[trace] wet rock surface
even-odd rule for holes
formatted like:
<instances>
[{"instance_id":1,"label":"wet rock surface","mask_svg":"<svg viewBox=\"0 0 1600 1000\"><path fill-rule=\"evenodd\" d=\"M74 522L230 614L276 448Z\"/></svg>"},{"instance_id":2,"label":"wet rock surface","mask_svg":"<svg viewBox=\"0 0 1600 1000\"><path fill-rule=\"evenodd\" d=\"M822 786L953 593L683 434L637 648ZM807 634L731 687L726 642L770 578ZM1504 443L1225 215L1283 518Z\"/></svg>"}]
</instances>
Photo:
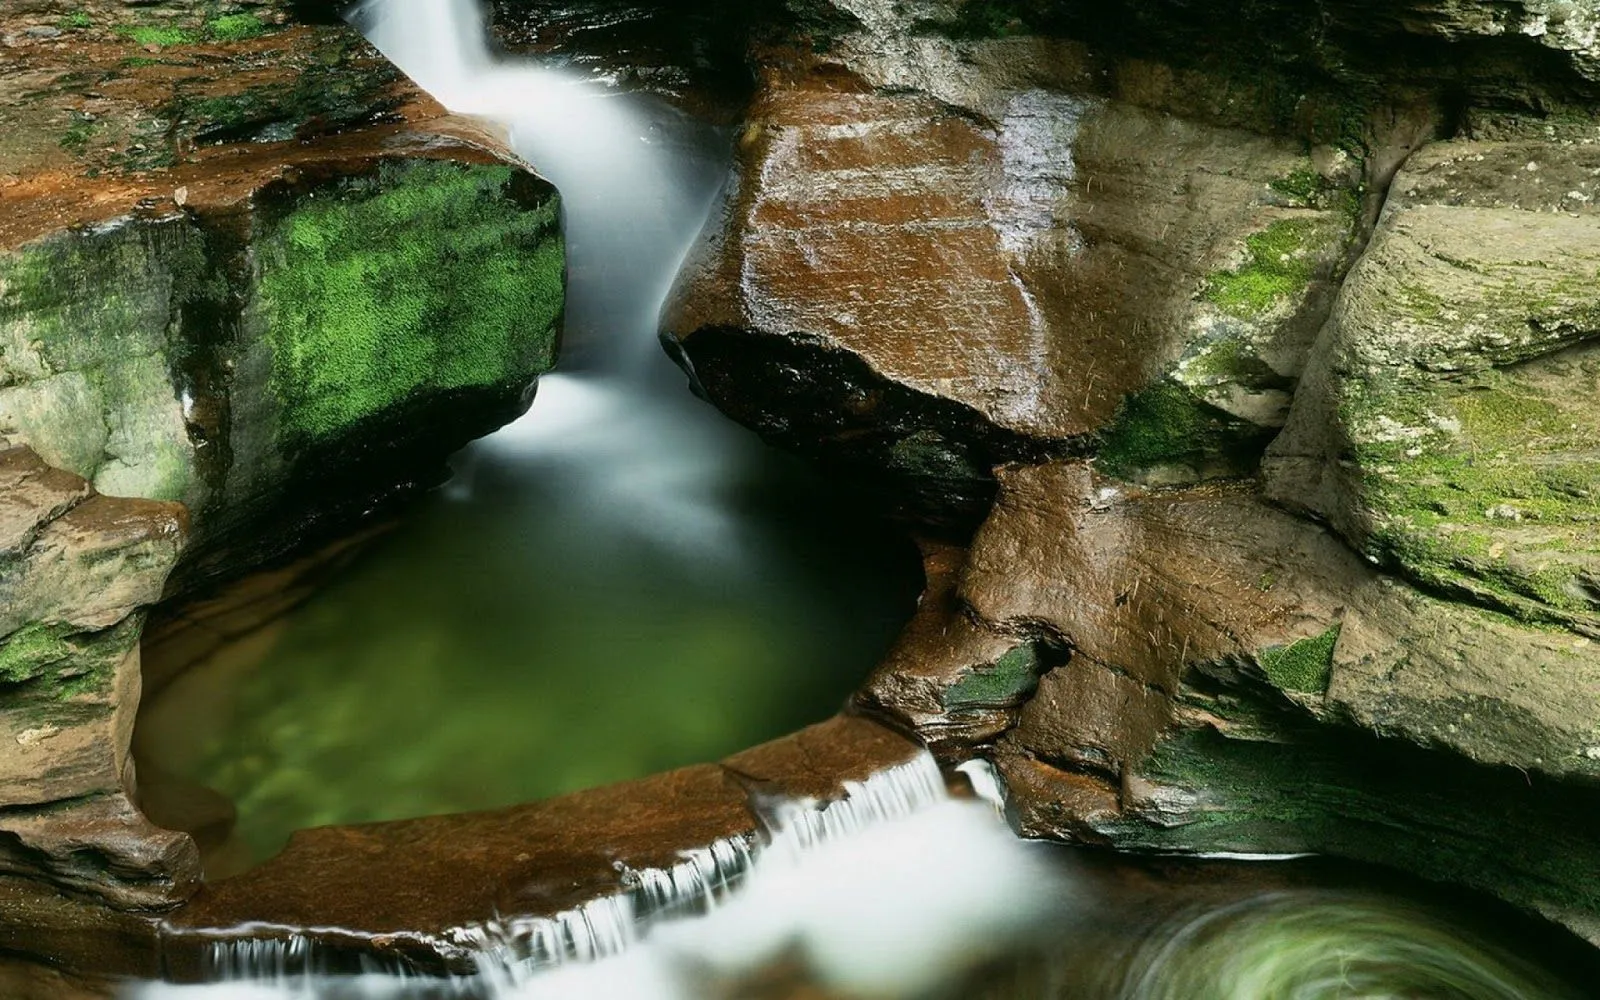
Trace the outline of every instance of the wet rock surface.
<instances>
[{"instance_id":1,"label":"wet rock surface","mask_svg":"<svg viewBox=\"0 0 1600 1000\"><path fill-rule=\"evenodd\" d=\"M1084 463L1002 470L1000 497L957 574L955 602L965 631L1051 635L1067 661L1045 671L1003 734L971 729L945 740L945 720L926 714L929 660L912 667L890 657L862 701L914 721L951 760L989 742L1024 833L1144 849L1257 853L1326 852L1412 868L1430 877L1481 887L1590 932L1596 857L1582 832L1600 806L1587 786L1595 771L1588 747L1600 696L1600 666L1583 636L1556 633L1420 592L1370 567L1331 532L1262 502L1249 487L1219 485L1179 491L1138 489L1101 479Z\"/></svg>"},{"instance_id":2,"label":"wet rock surface","mask_svg":"<svg viewBox=\"0 0 1600 1000\"><path fill-rule=\"evenodd\" d=\"M724 214L682 279L666 325L710 399L775 441L860 469L887 470L915 513L932 519L980 512L993 494L987 468L999 462L1081 452L1105 433L1127 475L1185 480L1225 473L1281 423L1306 351L1328 307L1362 212L1360 167L1345 154L1242 130L1220 117L1170 115L1173 85L1108 86L1102 69L1081 45L1035 41L958 42L916 32L917 17L864 5L861 28L826 53L768 70L748 117ZM1174 413L1194 431L1182 440L1152 440L1130 424L1147 410Z\"/></svg>"},{"instance_id":3,"label":"wet rock surface","mask_svg":"<svg viewBox=\"0 0 1600 1000\"><path fill-rule=\"evenodd\" d=\"M844 795L843 781L864 779L881 769L906 762L919 752L918 745L872 722L844 715L723 761L505 810L301 832L281 855L245 874L213 884L162 924L170 971L181 977L197 975L207 942L222 939L303 935L331 952L376 955L429 971L471 971L472 960L463 931L497 919L548 917L626 888L625 872L673 867L689 852L732 837L752 842L763 826L751 797L803 797L821 805Z\"/></svg>"},{"instance_id":4,"label":"wet rock surface","mask_svg":"<svg viewBox=\"0 0 1600 1000\"><path fill-rule=\"evenodd\" d=\"M128 797L136 792L130 746L140 687L138 635L146 610L160 598L164 580L178 557L185 529L185 510L175 503L101 496L82 478L50 466L26 446L0 450L0 479L6 498L0 509L7 547L0 555L0 581L6 637L0 648L0 871L39 878L121 909L173 905L193 890L198 878L198 859L189 837L153 828L136 810Z\"/></svg>"}]
</instances>

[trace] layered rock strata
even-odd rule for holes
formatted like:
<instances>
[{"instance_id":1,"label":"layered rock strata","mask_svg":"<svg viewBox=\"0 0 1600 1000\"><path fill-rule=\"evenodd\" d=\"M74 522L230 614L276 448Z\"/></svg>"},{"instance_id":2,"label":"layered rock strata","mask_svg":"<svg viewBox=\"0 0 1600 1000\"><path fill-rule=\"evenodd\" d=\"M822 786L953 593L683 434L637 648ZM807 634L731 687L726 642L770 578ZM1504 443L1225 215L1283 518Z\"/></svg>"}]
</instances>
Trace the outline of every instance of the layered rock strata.
<instances>
[{"instance_id":1,"label":"layered rock strata","mask_svg":"<svg viewBox=\"0 0 1600 1000\"><path fill-rule=\"evenodd\" d=\"M929 585L917 617L857 701L920 734L950 761L981 753L998 764L1022 832L1161 852L1335 853L1486 889L1600 941L1593 824L1600 696L1595 604L1594 317L1600 294L1591 212L1599 146L1590 4L1365 4L1327 3L1315 25L1292 3L1233 6L1126 0L1085 17L1067 4L838 3L810 25L807 45L763 54L765 73L739 148L737 179L666 319L673 341L709 398L771 439L887 481L907 515L946 538L926 545Z\"/></svg>"}]
</instances>

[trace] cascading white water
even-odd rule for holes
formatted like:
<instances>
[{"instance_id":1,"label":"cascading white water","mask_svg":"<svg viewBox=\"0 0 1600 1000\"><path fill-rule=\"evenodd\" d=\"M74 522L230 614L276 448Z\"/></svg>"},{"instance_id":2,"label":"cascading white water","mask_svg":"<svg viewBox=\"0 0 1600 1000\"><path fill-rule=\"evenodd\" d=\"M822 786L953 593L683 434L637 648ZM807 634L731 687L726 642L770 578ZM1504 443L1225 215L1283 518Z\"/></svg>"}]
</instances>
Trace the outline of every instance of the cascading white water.
<instances>
[{"instance_id":1,"label":"cascading white water","mask_svg":"<svg viewBox=\"0 0 1600 1000\"><path fill-rule=\"evenodd\" d=\"M557 468L564 489L580 497L585 511L644 533L667 548L724 564L747 561L759 540L740 536L721 499L750 457L751 440L684 392L682 376L662 361L657 332L660 308L725 176L724 140L663 102L642 95L614 93L599 82L525 61L502 61L489 51L482 13L473 0L366 0L351 17L384 54L450 110L493 120L505 128L513 149L556 185L563 199L570 282L560 371L542 378L530 414L480 444L477 457L511 456ZM453 488L471 489L471 453Z\"/></svg>"},{"instance_id":2,"label":"cascading white water","mask_svg":"<svg viewBox=\"0 0 1600 1000\"><path fill-rule=\"evenodd\" d=\"M619 890L552 917L507 917L452 932L452 942L476 952L480 974L460 981L415 981L392 975L328 977L304 939L218 943L212 948L210 974L223 983L196 987L146 986L132 993L138 998L266 996L281 998L474 996L688 998L705 970L735 971L794 947L817 954L824 978L861 979L868 964L911 981L941 967L939 955L964 955L957 941L984 898L1006 900L1000 926L1031 913L1025 901L1041 884L1008 832L982 804L949 801L938 766L925 754L845 787L844 798L828 802L777 800L760 804L765 829L759 842L730 838L687 853L671 868L619 871ZM655 335L660 307L723 179L723 162L702 155L716 144L668 107L539 66L498 61L489 51L480 11L471 0L368 0L353 17L383 53L452 111L493 119L506 127L514 149L561 190L570 276L562 373L544 377L529 415L476 447L538 457L584 504L701 560L760 559L759 544L733 535L716 493L735 477L750 439L691 397L661 354ZM943 932L917 934L914 956L865 962L859 949L890 950L891 924L935 917ZM472 489L469 464L452 488Z\"/></svg>"},{"instance_id":3,"label":"cascading white water","mask_svg":"<svg viewBox=\"0 0 1600 1000\"><path fill-rule=\"evenodd\" d=\"M950 799L933 758L926 753L846 786L838 800L772 800L761 807L765 831L756 843L731 838L688 853L670 869L622 870L618 891L552 917L506 919L457 930L451 939L476 953L480 973L473 977L441 981L375 973L340 978L319 974L314 950L303 938L214 944L209 972L221 982L194 986L147 985L132 990L128 1000L231 1000L236 997L308 1000L468 996L523 1000L624 996L640 1000L686 1000L697 995L707 977L731 978L795 951L808 957L816 976L841 988L888 996L920 991L972 957L971 952L1034 920L1050 895L1051 877L980 801Z\"/></svg>"}]
</instances>

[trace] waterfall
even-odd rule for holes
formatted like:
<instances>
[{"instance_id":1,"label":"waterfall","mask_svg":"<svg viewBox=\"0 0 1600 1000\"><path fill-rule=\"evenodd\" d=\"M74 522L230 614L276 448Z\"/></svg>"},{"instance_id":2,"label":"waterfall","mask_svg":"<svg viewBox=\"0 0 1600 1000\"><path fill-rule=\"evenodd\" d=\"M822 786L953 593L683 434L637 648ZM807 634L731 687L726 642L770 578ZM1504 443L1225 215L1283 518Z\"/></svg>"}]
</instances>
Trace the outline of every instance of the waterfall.
<instances>
[{"instance_id":1,"label":"waterfall","mask_svg":"<svg viewBox=\"0 0 1600 1000\"><path fill-rule=\"evenodd\" d=\"M482 9L472 0L366 0L351 17L381 52L451 111L488 119L504 127L514 151L557 187L563 200L569 281L560 363L556 372L542 377L532 408L524 418L468 450L452 490L471 490L474 462L540 470L542 480L561 483L558 500L617 527L585 542L602 546L608 537L642 536L696 565L753 566L765 540L751 537L728 507L758 447L752 437L689 394L682 374L665 358L657 337L661 307L725 180L731 138L649 95L615 92L602 82L524 60L501 59L489 49ZM593 551L572 558L602 558Z\"/></svg>"},{"instance_id":2,"label":"waterfall","mask_svg":"<svg viewBox=\"0 0 1600 1000\"><path fill-rule=\"evenodd\" d=\"M703 977L743 975L780 956L808 954L821 980L879 992L924 983L985 944L970 928L983 926L991 949L1032 916L1047 876L985 803L951 800L934 758L925 753L844 786L831 800L755 798L759 834L707 843L665 869L619 869L617 890L550 916L503 915L448 933L448 942L475 955L478 974L460 979L417 979L374 969L355 977L329 976L313 945L300 938L216 943L210 954L211 985L135 987L138 999L492 997L501 1000L626 996L635 1000L682 1000L705 995ZM726 142L663 104L538 66L499 60L488 48L481 10L470 0L368 0L353 17L380 50L449 109L502 122L516 151L559 187L564 202L570 281L561 372L543 378L530 414L468 453L483 461L510 452L521 462L536 462L589 512L603 513L700 563L761 559L759 539L731 536L724 499L755 442L685 390L682 377L663 357L656 338L660 308L725 176ZM470 466L453 488L471 490Z\"/></svg>"},{"instance_id":3,"label":"waterfall","mask_svg":"<svg viewBox=\"0 0 1600 1000\"><path fill-rule=\"evenodd\" d=\"M225 1000L245 996L283 1000L463 997L533 1000L624 995L641 1000L689 1000L705 977L735 977L795 951L809 956L821 980L883 996L933 984L977 945L970 928L981 925L996 943L1037 917L1051 879L983 802L950 799L937 763L924 750L911 760L848 783L837 800L758 799L755 804L763 830L752 840L731 837L683 854L681 862L664 869L619 869L617 891L550 917L506 917L451 932L448 940L474 953L479 974L455 979L430 979L369 970L361 976L331 977L319 965L315 946L302 937L213 943L207 970L218 982L194 986L147 985L134 989L129 1000Z\"/></svg>"}]
</instances>

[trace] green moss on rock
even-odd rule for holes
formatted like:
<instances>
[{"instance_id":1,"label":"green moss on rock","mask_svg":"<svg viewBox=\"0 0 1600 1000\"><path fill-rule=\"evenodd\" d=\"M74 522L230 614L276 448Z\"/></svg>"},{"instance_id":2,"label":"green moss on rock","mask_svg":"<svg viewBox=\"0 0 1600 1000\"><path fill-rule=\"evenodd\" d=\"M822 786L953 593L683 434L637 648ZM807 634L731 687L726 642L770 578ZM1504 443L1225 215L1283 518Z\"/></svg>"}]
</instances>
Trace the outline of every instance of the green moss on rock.
<instances>
[{"instance_id":1,"label":"green moss on rock","mask_svg":"<svg viewBox=\"0 0 1600 1000\"><path fill-rule=\"evenodd\" d=\"M257 241L260 307L267 313L274 360L270 387L283 407L287 431L306 440L323 439L419 395L472 386L499 386L528 381L553 365L564 284L564 251L558 229L558 206L553 197L533 207L518 202L511 191L512 169L499 166L466 166L437 160L385 164L373 177L344 179L297 202L286 215L267 224Z\"/></svg>"},{"instance_id":2,"label":"green moss on rock","mask_svg":"<svg viewBox=\"0 0 1600 1000\"><path fill-rule=\"evenodd\" d=\"M166 25L144 25L119 29L119 33L139 45L165 47L194 44L200 40L195 33L176 26Z\"/></svg>"},{"instance_id":3,"label":"green moss on rock","mask_svg":"<svg viewBox=\"0 0 1600 1000\"><path fill-rule=\"evenodd\" d=\"M33 624L18 630L0 642L0 684L18 684L56 673L61 667L71 662L77 651L63 639L73 630L58 624Z\"/></svg>"},{"instance_id":4,"label":"green moss on rock","mask_svg":"<svg viewBox=\"0 0 1600 1000\"><path fill-rule=\"evenodd\" d=\"M62 233L0 257L0 431L29 444L50 463L95 481L105 492L162 499L190 499L192 449L170 371L174 302L190 298L195 259L204 257L198 233L186 219L177 216L150 220L126 220L116 226Z\"/></svg>"},{"instance_id":5,"label":"green moss on rock","mask_svg":"<svg viewBox=\"0 0 1600 1000\"><path fill-rule=\"evenodd\" d=\"M1523 617L1538 620L1551 613L1592 614L1597 604L1580 579L1585 567L1600 566L1600 461L1592 455L1594 435L1600 432L1588 395L1569 384L1560 395L1551 395L1536 374L1490 370L1459 382L1423 384L1370 382L1349 393L1345 411L1365 440L1354 451L1361 472L1361 501L1372 521L1367 549L1378 560L1400 567L1429 585L1457 591L1465 589ZM1581 362L1564 366L1565 376L1590 385L1597 375L1580 376Z\"/></svg>"},{"instance_id":6,"label":"green moss on rock","mask_svg":"<svg viewBox=\"0 0 1600 1000\"><path fill-rule=\"evenodd\" d=\"M1287 646L1263 650L1257 658L1262 670L1273 684L1284 691L1308 694L1321 694L1327 689L1332 670L1334 652L1340 632L1340 626L1335 625L1320 635L1295 642Z\"/></svg>"},{"instance_id":7,"label":"green moss on rock","mask_svg":"<svg viewBox=\"0 0 1600 1000\"><path fill-rule=\"evenodd\" d=\"M1129 479L1150 468L1178 464L1197 467L1220 466L1242 471L1254 463L1265 443L1263 429L1236 419L1197 398L1189 388L1165 378L1149 388L1125 398L1103 436L1098 459L1100 466L1111 474Z\"/></svg>"},{"instance_id":8,"label":"green moss on rock","mask_svg":"<svg viewBox=\"0 0 1600 1000\"><path fill-rule=\"evenodd\" d=\"M254 13L239 13L216 17L207 21L206 32L209 37L219 42L238 42L258 37L267 32L267 25Z\"/></svg>"},{"instance_id":9,"label":"green moss on rock","mask_svg":"<svg viewBox=\"0 0 1600 1000\"><path fill-rule=\"evenodd\" d=\"M993 665L972 670L944 691L942 700L946 709L1005 707L1018 704L1037 688L1042 665L1039 651L1030 643L1013 648L1001 656Z\"/></svg>"},{"instance_id":10,"label":"green moss on rock","mask_svg":"<svg viewBox=\"0 0 1600 1000\"><path fill-rule=\"evenodd\" d=\"M1225 728L1179 729L1165 738L1139 772L1156 797L1101 830L1119 846L1133 849L1286 853L1319 852L1399 867L1432 879L1473 886L1548 915L1590 918L1600 910L1600 855L1592 837L1593 789L1581 784L1565 784L1507 767L1493 768L1436 754L1398 740L1379 739L1361 731L1320 726L1286 706L1272 705L1265 695L1214 691L1198 700L1203 711L1226 720Z\"/></svg>"},{"instance_id":11,"label":"green moss on rock","mask_svg":"<svg viewBox=\"0 0 1600 1000\"><path fill-rule=\"evenodd\" d=\"M1246 238L1246 262L1237 269L1211 275L1204 293L1205 298L1227 313L1244 318L1254 318L1283 304L1305 289L1313 277L1315 262L1310 252L1321 223L1313 219L1281 219Z\"/></svg>"}]
</instances>

